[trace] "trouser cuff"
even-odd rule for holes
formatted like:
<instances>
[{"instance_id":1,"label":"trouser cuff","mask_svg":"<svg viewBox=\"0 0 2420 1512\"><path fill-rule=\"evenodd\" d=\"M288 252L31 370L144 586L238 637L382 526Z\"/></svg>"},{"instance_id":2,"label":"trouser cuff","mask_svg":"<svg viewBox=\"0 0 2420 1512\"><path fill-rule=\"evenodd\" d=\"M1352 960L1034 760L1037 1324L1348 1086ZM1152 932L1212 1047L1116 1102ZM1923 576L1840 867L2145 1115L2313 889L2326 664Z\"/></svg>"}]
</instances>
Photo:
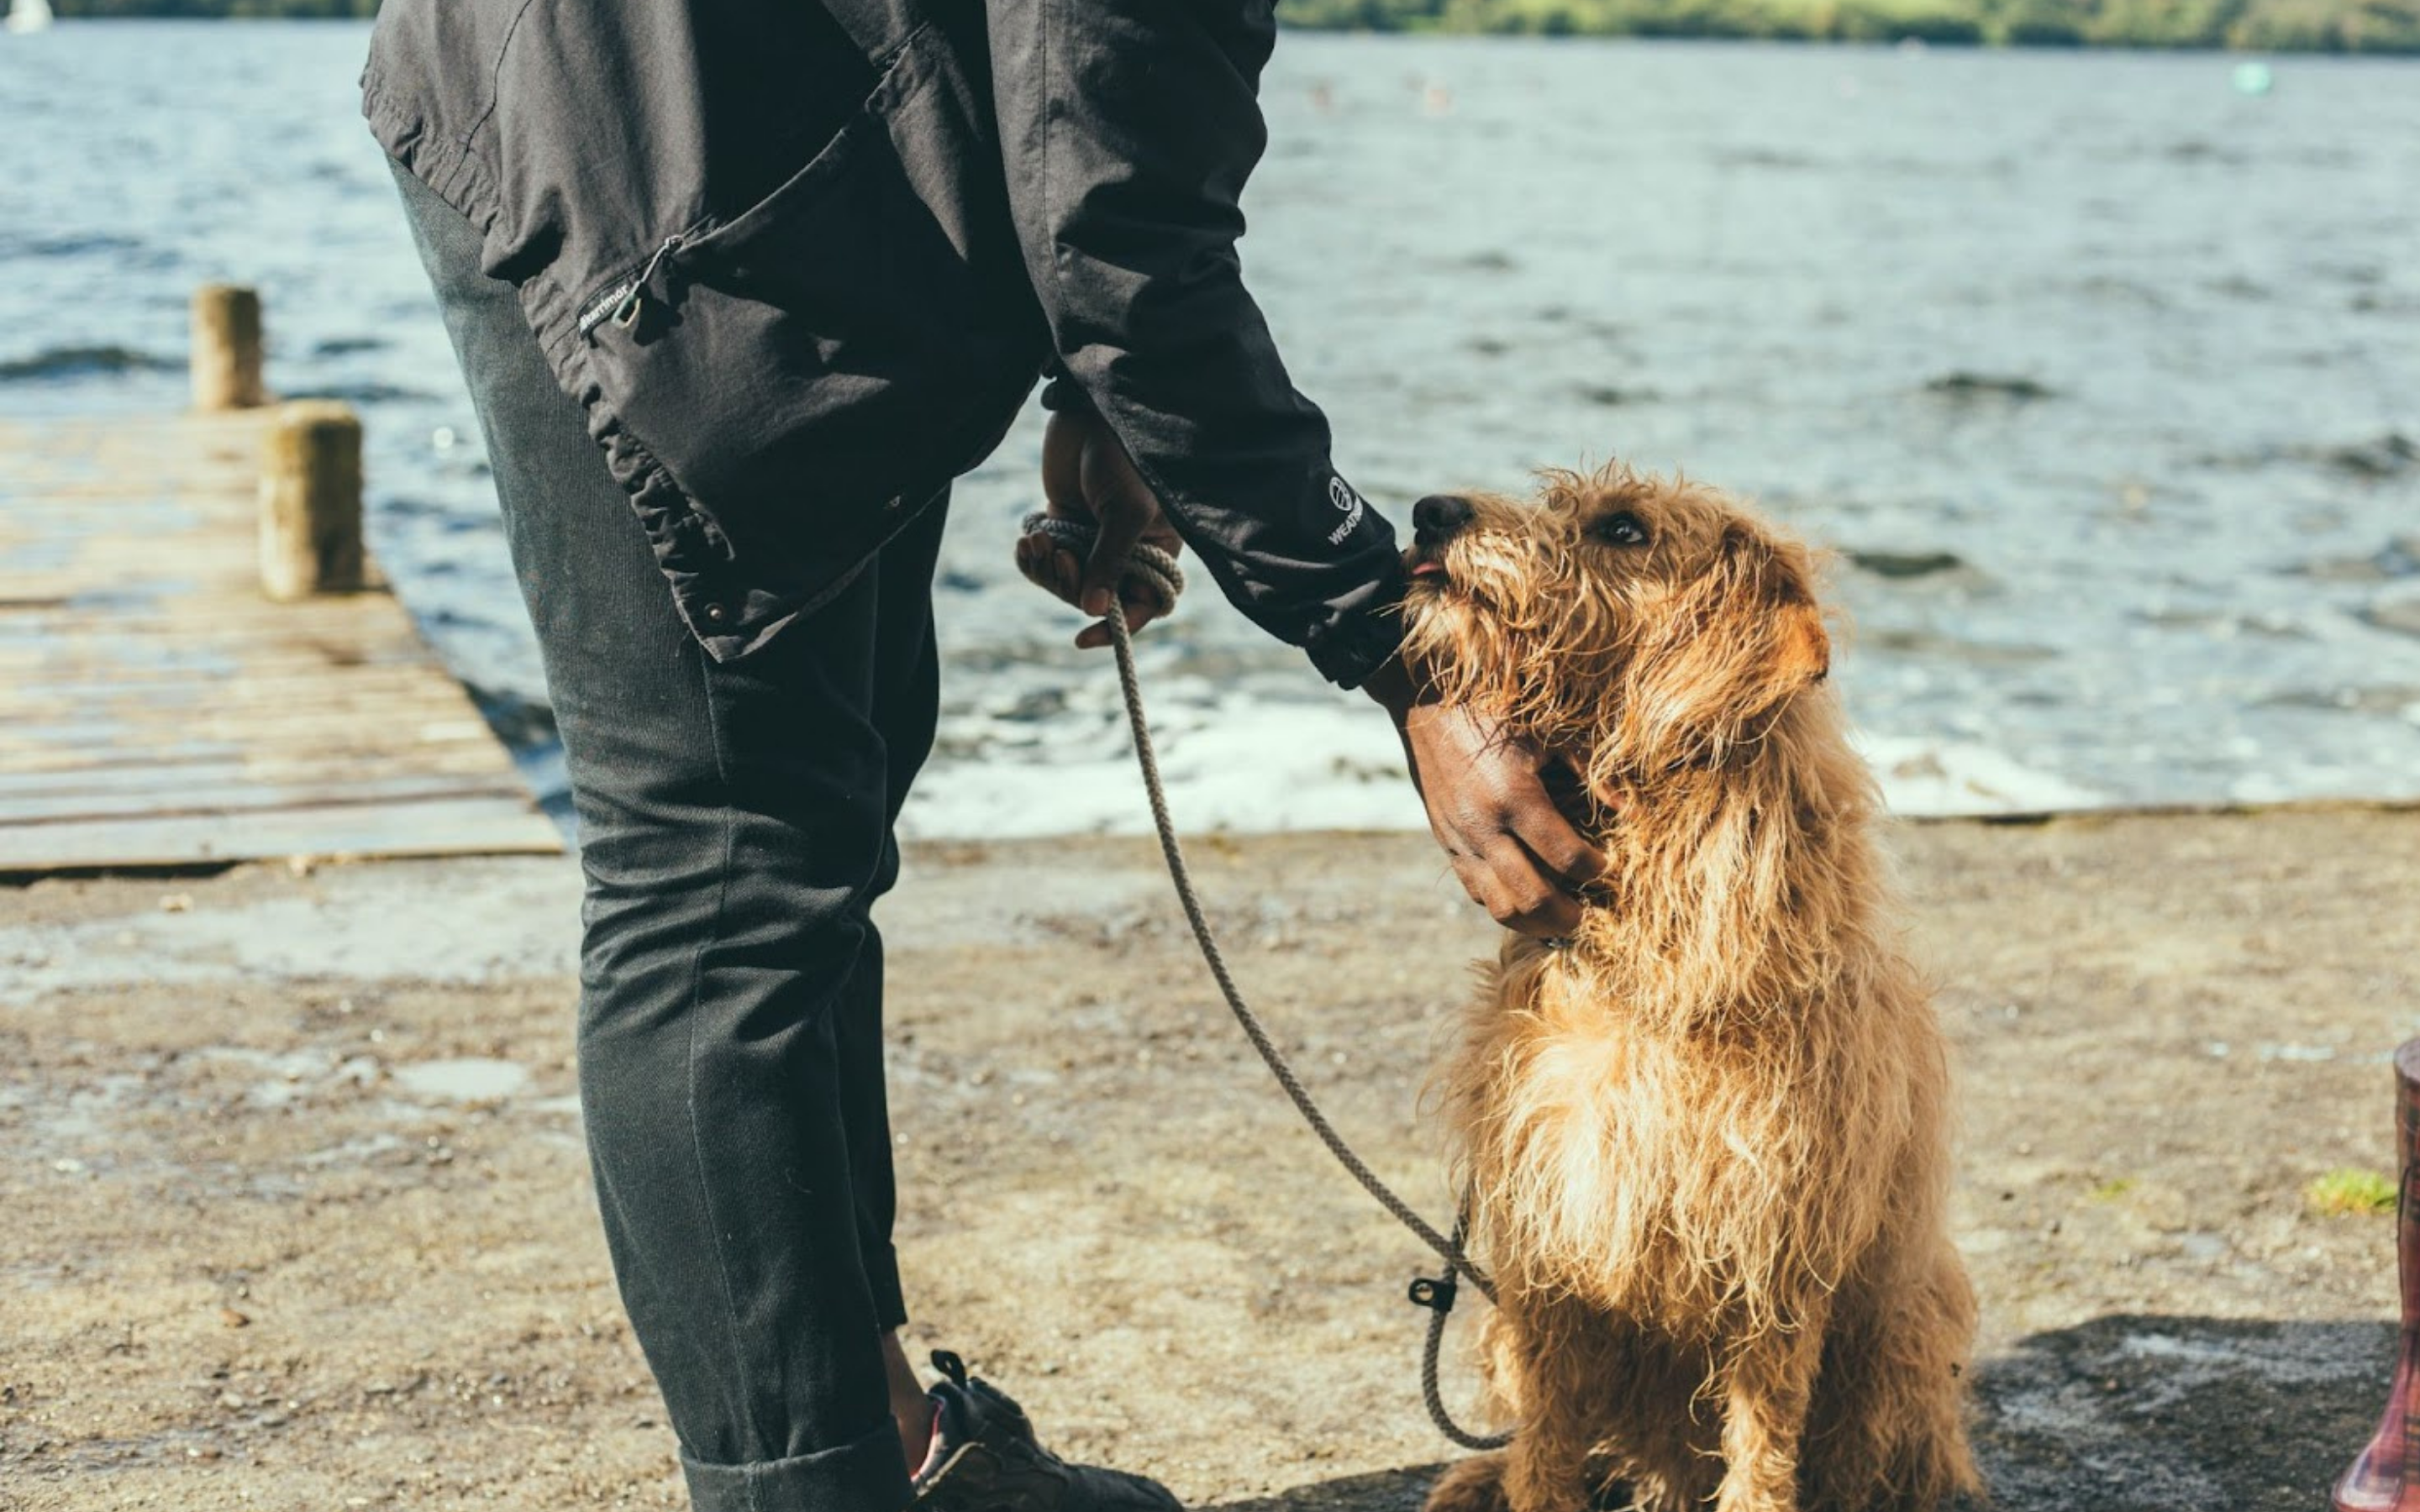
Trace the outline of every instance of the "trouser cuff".
<instances>
[{"instance_id":1,"label":"trouser cuff","mask_svg":"<svg viewBox=\"0 0 2420 1512\"><path fill-rule=\"evenodd\" d=\"M900 1512L911 1496L897 1428L886 1421L879 1429L849 1443L789 1458L736 1465L704 1463L683 1454L682 1464L695 1512Z\"/></svg>"}]
</instances>

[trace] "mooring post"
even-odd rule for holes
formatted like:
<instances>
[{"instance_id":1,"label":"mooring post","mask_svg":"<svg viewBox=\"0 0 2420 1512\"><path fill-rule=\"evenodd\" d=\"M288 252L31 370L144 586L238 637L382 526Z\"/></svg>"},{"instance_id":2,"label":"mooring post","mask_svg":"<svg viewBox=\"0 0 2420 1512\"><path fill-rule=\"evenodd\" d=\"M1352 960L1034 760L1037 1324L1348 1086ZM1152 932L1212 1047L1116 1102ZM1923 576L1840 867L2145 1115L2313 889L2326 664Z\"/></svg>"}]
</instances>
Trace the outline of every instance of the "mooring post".
<instances>
[{"instance_id":1,"label":"mooring post","mask_svg":"<svg viewBox=\"0 0 2420 1512\"><path fill-rule=\"evenodd\" d=\"M2401 1326L2397 1362L2389 1388L2386 1406L2372 1440L2335 1484L2332 1501L2336 1512L2420 1512L2420 1039L2400 1045L2394 1059L2397 1082L2397 1157L2400 1165L2397 1225Z\"/></svg>"},{"instance_id":2,"label":"mooring post","mask_svg":"<svg viewBox=\"0 0 2420 1512\"><path fill-rule=\"evenodd\" d=\"M258 293L250 287L216 284L200 286L193 296L191 371L194 409L206 412L255 408L268 402L263 380L263 325Z\"/></svg>"},{"instance_id":3,"label":"mooring post","mask_svg":"<svg viewBox=\"0 0 2420 1512\"><path fill-rule=\"evenodd\" d=\"M291 601L316 594L351 592L365 586L362 521L362 425L350 407L332 401L300 401L280 406L264 434L260 492L260 558L262 590L271 600Z\"/></svg>"}]
</instances>

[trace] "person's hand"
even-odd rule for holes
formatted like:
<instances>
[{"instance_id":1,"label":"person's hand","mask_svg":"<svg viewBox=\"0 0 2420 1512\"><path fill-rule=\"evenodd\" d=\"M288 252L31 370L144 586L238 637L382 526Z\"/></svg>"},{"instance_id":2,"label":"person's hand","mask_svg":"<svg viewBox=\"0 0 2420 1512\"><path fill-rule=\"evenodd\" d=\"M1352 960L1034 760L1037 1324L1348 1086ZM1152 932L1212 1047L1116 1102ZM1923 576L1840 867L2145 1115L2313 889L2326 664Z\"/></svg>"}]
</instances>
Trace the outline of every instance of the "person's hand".
<instances>
[{"instance_id":1,"label":"person's hand","mask_svg":"<svg viewBox=\"0 0 2420 1512\"><path fill-rule=\"evenodd\" d=\"M1397 662L1390 662L1363 686L1394 717L1434 833L1468 894L1500 924L1528 935L1550 938L1573 933L1581 920L1581 904L1575 894L1607 868L1605 854L1580 833L1548 791L1546 774L1556 760L1470 707L1439 702Z\"/></svg>"},{"instance_id":2,"label":"person's hand","mask_svg":"<svg viewBox=\"0 0 2420 1512\"><path fill-rule=\"evenodd\" d=\"M1113 433L1097 415L1053 412L1045 434L1042 474L1047 516L1081 520L1098 532L1085 561L1046 532L1021 534L1015 548L1016 564L1027 579L1090 615L1106 616L1114 592L1132 631L1169 612L1172 606L1149 579L1124 572L1128 554L1139 541L1175 554L1182 544ZM1079 631L1075 644L1084 650L1111 644L1112 635L1104 618Z\"/></svg>"}]
</instances>

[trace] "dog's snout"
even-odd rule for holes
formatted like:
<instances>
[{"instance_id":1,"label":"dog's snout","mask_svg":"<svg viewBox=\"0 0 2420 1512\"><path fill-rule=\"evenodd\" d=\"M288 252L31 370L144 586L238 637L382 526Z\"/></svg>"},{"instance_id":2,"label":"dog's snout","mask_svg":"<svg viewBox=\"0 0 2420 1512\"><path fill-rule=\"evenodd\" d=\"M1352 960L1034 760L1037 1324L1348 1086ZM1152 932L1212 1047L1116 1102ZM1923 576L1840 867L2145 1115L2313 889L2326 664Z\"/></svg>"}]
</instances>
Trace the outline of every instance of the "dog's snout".
<instances>
[{"instance_id":1,"label":"dog's snout","mask_svg":"<svg viewBox=\"0 0 2420 1512\"><path fill-rule=\"evenodd\" d=\"M1476 509L1469 500L1456 495L1439 494L1421 498L1413 507L1416 544L1425 548L1442 545L1468 525L1475 517Z\"/></svg>"}]
</instances>

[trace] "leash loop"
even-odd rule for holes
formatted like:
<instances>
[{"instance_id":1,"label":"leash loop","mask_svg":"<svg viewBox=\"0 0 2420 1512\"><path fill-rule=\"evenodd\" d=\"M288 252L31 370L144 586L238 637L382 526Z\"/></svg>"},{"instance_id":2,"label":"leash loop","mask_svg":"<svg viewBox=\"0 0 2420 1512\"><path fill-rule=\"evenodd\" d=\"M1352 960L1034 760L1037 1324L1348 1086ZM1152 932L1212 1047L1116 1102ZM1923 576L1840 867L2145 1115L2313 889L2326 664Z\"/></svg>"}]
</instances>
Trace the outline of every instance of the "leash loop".
<instances>
[{"instance_id":1,"label":"leash loop","mask_svg":"<svg viewBox=\"0 0 2420 1512\"><path fill-rule=\"evenodd\" d=\"M1509 1431L1484 1435L1472 1433L1460 1427L1444 1403L1439 1378L1441 1348L1447 1321L1456 1297L1455 1274L1450 1270L1440 1278L1417 1278L1411 1286L1411 1301L1431 1310L1423 1344L1420 1373L1423 1402L1434 1425L1445 1438L1462 1447L1483 1453L1508 1445L1514 1435ZM1457 1221L1454 1237L1458 1243L1463 1236L1463 1225Z\"/></svg>"},{"instance_id":2,"label":"leash loop","mask_svg":"<svg viewBox=\"0 0 2420 1512\"><path fill-rule=\"evenodd\" d=\"M1110 630L1124 702L1157 838L1174 889L1201 953L1235 1021L1298 1113L1326 1148L1375 1201L1442 1260L1447 1268L1441 1278L1420 1278L1412 1284L1411 1300L1432 1310L1422 1359L1422 1396L1433 1423L1448 1440L1477 1452L1502 1448L1513 1434L1477 1435L1460 1428L1444 1404L1437 1376L1445 1324L1458 1291L1457 1275L1466 1280L1492 1304L1497 1300L1494 1285L1464 1251L1466 1220L1458 1213L1450 1238L1428 1223L1363 1162L1325 1116L1236 984L1200 901L1173 825L1141 698L1132 637L1121 601L1114 594L1106 620ZM1148 579L1172 604L1184 582L1171 556L1152 547L1138 547L1128 569ZM1094 534L1082 522L1035 515L1023 521L1028 533L1040 532L1081 553Z\"/></svg>"},{"instance_id":3,"label":"leash loop","mask_svg":"<svg viewBox=\"0 0 2420 1512\"><path fill-rule=\"evenodd\" d=\"M1176 558L1170 552L1143 541L1131 547L1125 571L1126 575L1141 579L1160 595L1164 604L1172 608L1184 590L1187 579ZM1087 556L1098 532L1094 527L1077 519L1036 512L1027 515L1020 523L1023 534L1044 534L1079 557Z\"/></svg>"}]
</instances>

